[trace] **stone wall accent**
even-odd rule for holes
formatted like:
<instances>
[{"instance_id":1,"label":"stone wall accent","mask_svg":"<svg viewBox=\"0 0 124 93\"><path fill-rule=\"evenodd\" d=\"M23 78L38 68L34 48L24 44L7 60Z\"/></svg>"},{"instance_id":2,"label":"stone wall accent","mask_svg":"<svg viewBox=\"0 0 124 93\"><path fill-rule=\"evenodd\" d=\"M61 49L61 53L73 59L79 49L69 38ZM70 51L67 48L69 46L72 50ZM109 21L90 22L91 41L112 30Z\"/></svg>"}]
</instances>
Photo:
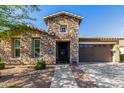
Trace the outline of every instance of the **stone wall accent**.
<instances>
[{"instance_id":1,"label":"stone wall accent","mask_svg":"<svg viewBox=\"0 0 124 93\"><path fill-rule=\"evenodd\" d=\"M50 18L48 21L48 34L47 32L43 33L42 31L35 31L35 30L24 32L18 35L13 35L13 37L9 38L6 39L1 42L0 52L0 56L1 54L3 60L8 64L34 64L36 62L37 58L33 58L32 53L32 46L33 38L39 38L41 41L41 56L43 56L44 60L46 60L48 64L52 64L56 63L56 42L59 41L70 41L70 62L76 61L77 63L79 58L78 50L79 48L78 39L78 34L79 22L80 20L76 18L72 17L65 15L67 16L58 16L54 18ZM15 38L19 38L21 43L20 57L18 58L13 58L13 41ZM63 25L67 25L67 32L60 32L60 26Z\"/></svg>"},{"instance_id":2,"label":"stone wall accent","mask_svg":"<svg viewBox=\"0 0 124 93\"><path fill-rule=\"evenodd\" d=\"M113 63L117 63L120 62L120 54L119 45L117 44L116 43L113 47Z\"/></svg>"},{"instance_id":3,"label":"stone wall accent","mask_svg":"<svg viewBox=\"0 0 124 93\"><path fill-rule=\"evenodd\" d=\"M23 32L23 33L16 35L14 35L10 38L5 39L0 42L0 57L2 57L2 61L3 59L6 63L7 64L34 64L38 58L33 58L32 45L33 39L35 38L39 38L41 41L41 48L40 55L43 56L44 60L48 63L46 64L56 64L56 42L69 41L70 43L70 63L75 62L79 62L79 40L82 42L86 42L90 40L84 41L82 41L82 39L77 35L79 35L78 30L79 30L79 26L81 19L79 19L73 16L74 17L67 15L58 15L60 16L56 16L44 19L48 22L46 22L48 27L48 32L46 32L38 30L32 29L32 31ZM14 58L13 55L13 41L15 38L19 38L21 42L20 58ZM120 55L119 48L119 47L116 43L113 49L115 52L113 57L115 62L119 62L120 60L119 53ZM67 27L67 31L65 32L60 32L60 29L61 25L66 25ZM114 39L117 40L113 42L118 42L118 40ZM95 41L98 41L98 39L95 39ZM111 40L107 40L107 42L109 41ZM103 38L102 40L104 41ZM89 39L91 40L93 39ZM102 42L101 40L100 42Z\"/></svg>"},{"instance_id":4,"label":"stone wall accent","mask_svg":"<svg viewBox=\"0 0 124 93\"><path fill-rule=\"evenodd\" d=\"M70 41L70 62L76 61L77 63L79 59L79 57L78 59L79 55L79 51L78 53L79 45L79 39L78 35L79 23L80 20L69 16L64 15L66 16L61 15L53 18L49 18L47 21L48 29L48 33L55 33L55 36L57 36L56 41ZM67 31L65 32L60 32L60 26L62 25L67 25Z\"/></svg>"},{"instance_id":5,"label":"stone wall accent","mask_svg":"<svg viewBox=\"0 0 124 93\"><path fill-rule=\"evenodd\" d=\"M47 34L45 34L40 31L31 31L29 32L23 33L19 35L15 35L15 37L13 34L13 37L9 38L6 39L1 41L0 52L0 54L2 58L2 60L5 60L3 61L7 63L5 64L33 64L37 62L35 61L39 58L33 58L32 51L32 46L33 38L39 38L41 41L41 57L42 55L45 61L46 59L47 64L51 64L55 63L55 58L54 54L55 56L54 52L55 54L54 50L55 46L54 38L50 36ZM13 41L15 38L19 38L20 40L21 46L20 53L20 57L18 58L14 58L13 55Z\"/></svg>"}]
</instances>

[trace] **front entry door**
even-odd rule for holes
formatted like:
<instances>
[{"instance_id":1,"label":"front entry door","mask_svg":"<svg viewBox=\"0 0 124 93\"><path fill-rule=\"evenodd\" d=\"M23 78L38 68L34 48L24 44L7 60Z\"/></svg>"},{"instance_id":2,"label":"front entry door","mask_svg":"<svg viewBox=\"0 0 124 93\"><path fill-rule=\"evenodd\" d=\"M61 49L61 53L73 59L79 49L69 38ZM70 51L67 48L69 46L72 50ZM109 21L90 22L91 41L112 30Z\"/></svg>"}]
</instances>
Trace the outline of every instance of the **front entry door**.
<instances>
[{"instance_id":1,"label":"front entry door","mask_svg":"<svg viewBox=\"0 0 124 93\"><path fill-rule=\"evenodd\" d=\"M68 63L69 61L69 46L68 42L58 42L58 63Z\"/></svg>"}]
</instances>

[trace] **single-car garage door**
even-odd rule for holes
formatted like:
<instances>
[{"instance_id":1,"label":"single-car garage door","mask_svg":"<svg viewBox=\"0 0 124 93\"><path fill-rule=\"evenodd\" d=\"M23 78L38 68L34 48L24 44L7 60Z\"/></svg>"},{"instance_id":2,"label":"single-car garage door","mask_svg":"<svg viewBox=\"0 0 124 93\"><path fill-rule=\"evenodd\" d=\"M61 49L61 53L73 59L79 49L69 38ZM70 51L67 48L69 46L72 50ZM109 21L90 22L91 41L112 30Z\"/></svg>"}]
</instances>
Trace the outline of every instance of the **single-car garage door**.
<instances>
[{"instance_id":1,"label":"single-car garage door","mask_svg":"<svg viewBox=\"0 0 124 93\"><path fill-rule=\"evenodd\" d=\"M112 55L111 48L112 50L112 45L102 44L104 45L100 44L95 45L93 44L80 44L79 47L79 61L82 62L108 62L112 61Z\"/></svg>"}]
</instances>

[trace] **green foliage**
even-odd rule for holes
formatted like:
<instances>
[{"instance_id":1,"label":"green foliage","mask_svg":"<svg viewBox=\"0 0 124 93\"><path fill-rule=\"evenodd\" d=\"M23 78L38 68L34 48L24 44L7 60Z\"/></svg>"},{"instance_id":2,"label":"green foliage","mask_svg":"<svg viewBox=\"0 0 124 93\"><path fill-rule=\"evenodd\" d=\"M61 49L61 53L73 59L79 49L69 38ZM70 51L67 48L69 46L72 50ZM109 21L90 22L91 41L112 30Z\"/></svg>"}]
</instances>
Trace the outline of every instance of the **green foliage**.
<instances>
[{"instance_id":1,"label":"green foliage","mask_svg":"<svg viewBox=\"0 0 124 93\"><path fill-rule=\"evenodd\" d=\"M34 11L38 11L39 10L39 6L34 6L30 5L32 6L26 5L28 6L15 5L11 6L13 5L4 5L0 6L0 30L4 31L3 30L7 27L8 28L10 28L18 24L20 24L25 23L24 19L35 20L35 19L30 17L29 14Z\"/></svg>"},{"instance_id":2,"label":"green foliage","mask_svg":"<svg viewBox=\"0 0 124 93\"><path fill-rule=\"evenodd\" d=\"M120 60L123 61L124 61L124 54L121 54L120 56Z\"/></svg>"},{"instance_id":3,"label":"green foliage","mask_svg":"<svg viewBox=\"0 0 124 93\"><path fill-rule=\"evenodd\" d=\"M22 24L20 25L16 25L12 27L11 28L10 30L6 30L2 32L0 32L0 40L5 39L14 35L17 35L21 33L31 31L31 28L25 25L26 24Z\"/></svg>"},{"instance_id":4,"label":"green foliage","mask_svg":"<svg viewBox=\"0 0 124 93\"><path fill-rule=\"evenodd\" d=\"M38 70L45 69L46 67L46 63L43 59L43 58L39 59L38 58L36 65L35 64L35 69Z\"/></svg>"},{"instance_id":5,"label":"green foliage","mask_svg":"<svg viewBox=\"0 0 124 93\"><path fill-rule=\"evenodd\" d=\"M19 87L15 85L12 85L4 87L5 88L19 88Z\"/></svg>"},{"instance_id":6,"label":"green foliage","mask_svg":"<svg viewBox=\"0 0 124 93\"><path fill-rule=\"evenodd\" d=\"M2 59L0 56L0 61L1 63Z\"/></svg>"},{"instance_id":7,"label":"green foliage","mask_svg":"<svg viewBox=\"0 0 124 93\"><path fill-rule=\"evenodd\" d=\"M2 76L2 72L0 70L0 79ZM2 58L0 56L0 64L2 62ZM1 69L1 65L0 67ZM4 67L5 69L5 66Z\"/></svg>"},{"instance_id":8,"label":"green foliage","mask_svg":"<svg viewBox=\"0 0 124 93\"><path fill-rule=\"evenodd\" d=\"M2 33L0 33L0 39L4 37L5 38L12 35L13 31L12 33L13 29L16 33L17 30L19 30L18 32L24 29L25 31L25 28L28 23L24 21L27 20L35 20L34 18L30 17L30 13L34 12L32 11L37 11L41 10L39 8L39 6L31 5L25 5L27 6L21 5L1 5L0 8L0 32L4 32ZM22 25L21 26L21 27L18 26Z\"/></svg>"},{"instance_id":9,"label":"green foliage","mask_svg":"<svg viewBox=\"0 0 124 93\"><path fill-rule=\"evenodd\" d=\"M0 79L2 77L2 73L0 71Z\"/></svg>"},{"instance_id":10,"label":"green foliage","mask_svg":"<svg viewBox=\"0 0 124 93\"><path fill-rule=\"evenodd\" d=\"M5 67L5 63L1 62L0 63L0 69L4 69Z\"/></svg>"}]
</instances>

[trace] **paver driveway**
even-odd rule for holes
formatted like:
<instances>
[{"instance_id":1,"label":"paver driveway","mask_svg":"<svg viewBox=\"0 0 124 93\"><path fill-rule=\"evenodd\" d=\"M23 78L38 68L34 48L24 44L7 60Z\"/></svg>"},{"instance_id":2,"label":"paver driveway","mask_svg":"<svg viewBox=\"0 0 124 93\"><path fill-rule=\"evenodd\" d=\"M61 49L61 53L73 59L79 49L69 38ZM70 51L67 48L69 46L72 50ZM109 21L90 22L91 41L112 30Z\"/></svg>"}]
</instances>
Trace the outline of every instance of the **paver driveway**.
<instances>
[{"instance_id":1,"label":"paver driveway","mask_svg":"<svg viewBox=\"0 0 124 93\"><path fill-rule=\"evenodd\" d=\"M92 77L93 81L95 81L95 83L99 86L97 87L106 88L112 88L112 87L116 88L120 88L124 87L124 63L115 64L107 63L83 63L79 65L79 68L88 74Z\"/></svg>"},{"instance_id":2,"label":"paver driveway","mask_svg":"<svg viewBox=\"0 0 124 93\"><path fill-rule=\"evenodd\" d=\"M55 69L54 77L51 84L51 88L77 88L78 87L77 83L74 78L74 76L69 65L57 65Z\"/></svg>"}]
</instances>

